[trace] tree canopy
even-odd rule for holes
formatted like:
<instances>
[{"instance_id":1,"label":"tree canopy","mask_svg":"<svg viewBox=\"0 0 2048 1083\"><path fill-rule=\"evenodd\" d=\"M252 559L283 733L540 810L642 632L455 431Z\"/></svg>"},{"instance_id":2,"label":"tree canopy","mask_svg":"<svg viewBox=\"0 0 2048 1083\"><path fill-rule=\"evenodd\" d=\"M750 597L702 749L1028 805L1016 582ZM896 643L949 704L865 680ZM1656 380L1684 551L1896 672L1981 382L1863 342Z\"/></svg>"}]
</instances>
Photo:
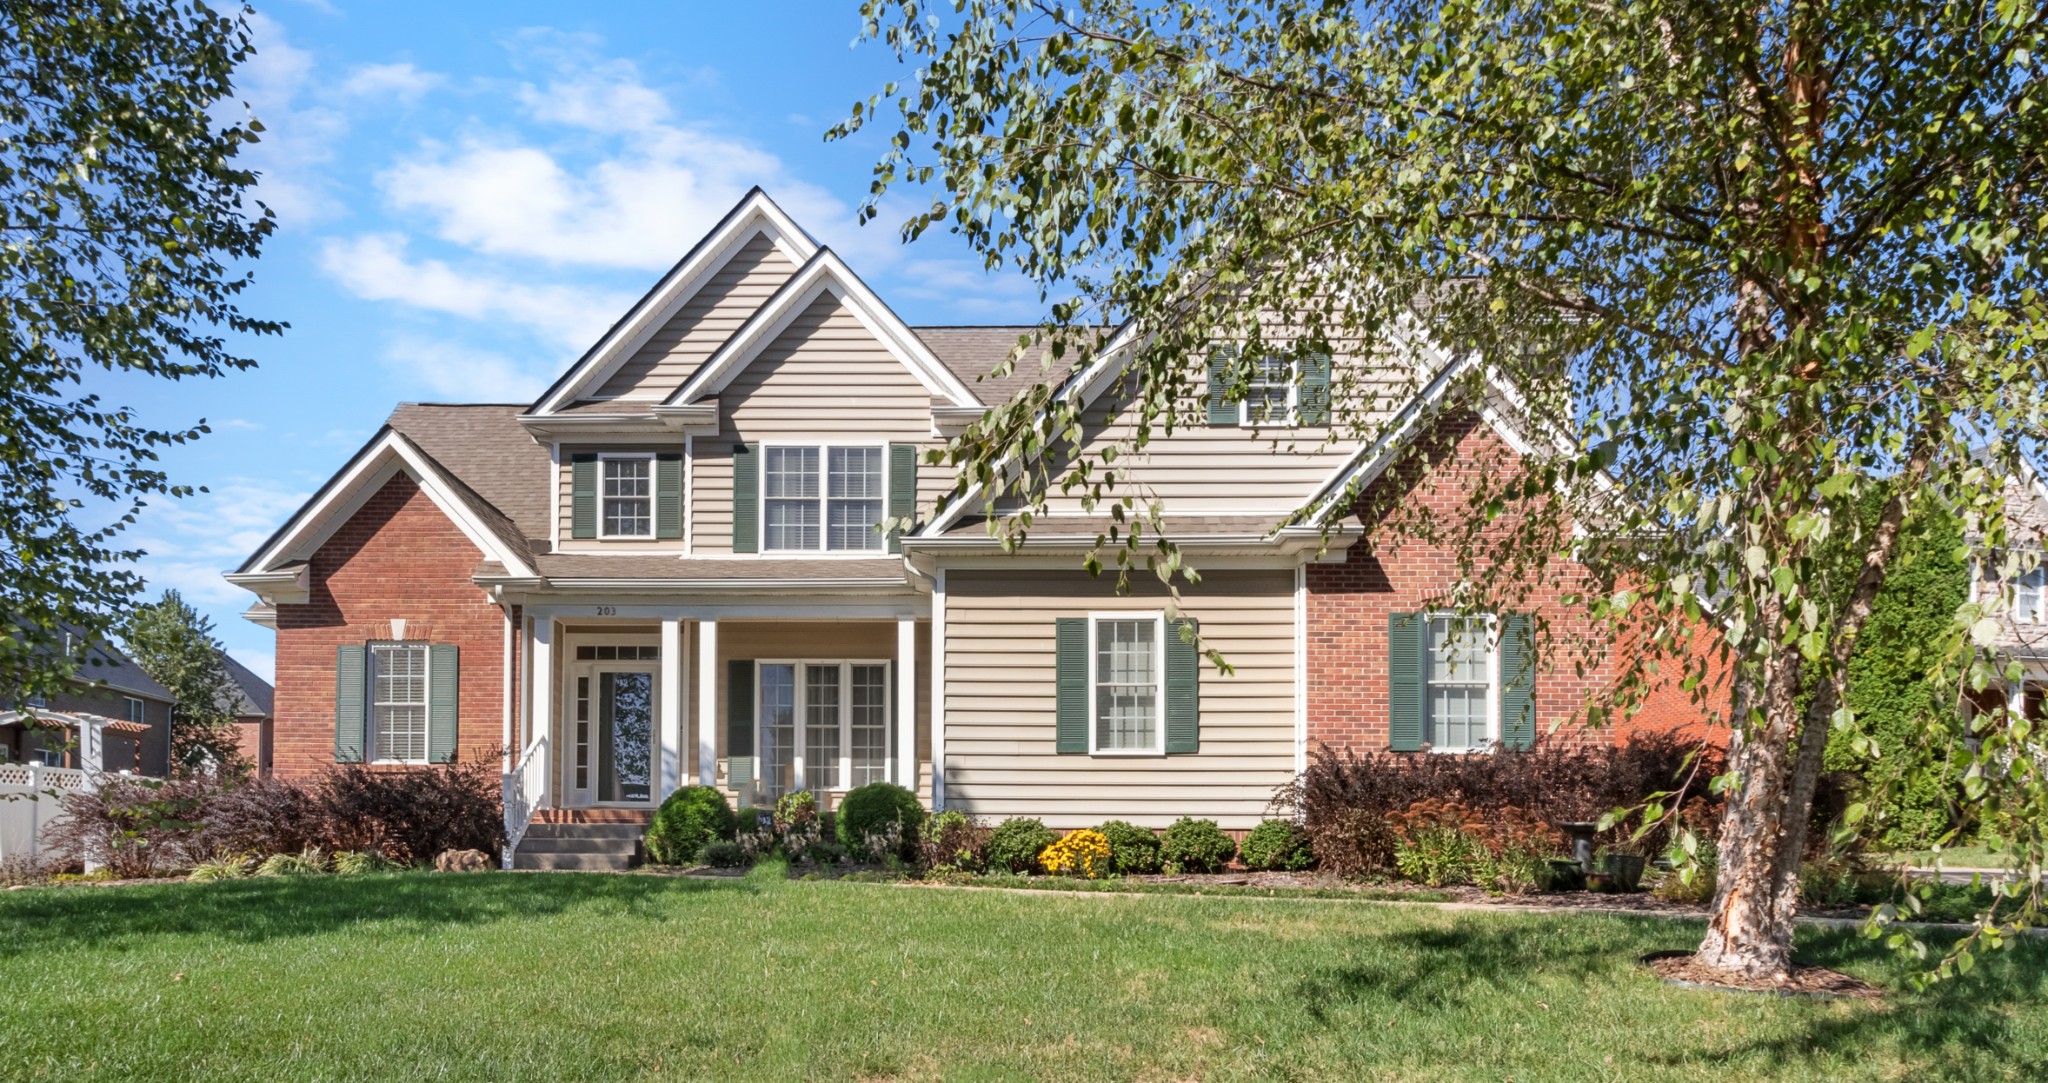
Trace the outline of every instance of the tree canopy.
<instances>
[{"instance_id":1,"label":"tree canopy","mask_svg":"<svg viewBox=\"0 0 2048 1083\"><path fill-rule=\"evenodd\" d=\"M2027 0L1901 4L1886 0L1782 0L1746 5L1588 0L1218 0L1211 2L964 0L943 16L916 0L866 0L867 33L915 65L915 76L856 105L837 135L883 124L895 134L874 175L874 200L903 185L932 198L903 233L944 229L1040 283L1055 306L1044 335L1064 358L1093 361L1102 321L1128 326L1133 435L1101 451L1056 455L1078 431L1078 400L1048 384L992 413L949 447L967 492L1008 494L1020 511L993 528L1022 536L1048 492L1069 490L1156 523L1156 501L1119 489L1113 463L1170 426L1195 423L1205 355L1218 340L1245 344L1222 377L1240 397L1259 352L1358 347L1416 329L1454 354L1483 359L1448 403L1472 402L1489 378L1573 437L1470 492L1468 538L1514 523L1507 539L1461 550L1475 605L1560 556L1605 560L1607 573L1583 605L1611 625L1631 624L1700 670L1705 653L1682 646L1700 628L1733 664L1729 812L1721 833L1721 878L1701 961L1750 976L1787 968L1806 815L1831 738L1876 754L1844 693L1858 639L1898 554L1907 510L1928 498L1969 517L1986 551L2021 554L2003 516L2002 483L2047 425L2042 238L2048 219L2048 83L2039 76L2048 12ZM1971 723L1979 746L1962 773L1967 801L2040 804L2042 746L2025 721L1990 712ZM2003 679L1981 648L2003 602L1994 598L1952 612L1954 650L1923 659L1930 677L1957 687ZM1333 440L1367 441L1389 434L1387 411L1360 387L1333 389ZM1402 375L1405 395L1437 374L1420 360ZM2039 818L2016 847L2040 865ZM1138 531L1104 542L1135 554Z\"/></svg>"},{"instance_id":2,"label":"tree canopy","mask_svg":"<svg viewBox=\"0 0 2048 1083\"><path fill-rule=\"evenodd\" d=\"M222 334L276 334L283 325L244 314L235 300L251 281L246 266L275 226L271 213L248 196L256 177L236 159L262 128L254 119L223 119L235 68L252 53L244 16L175 0L0 0L0 687L19 693L54 692L69 671L60 636L67 625L99 638L143 586L121 537L148 499L189 495L158 465L162 451L207 432L204 422L166 427L82 387L91 370L165 380L219 377L254 363L233 351Z\"/></svg>"},{"instance_id":3,"label":"tree canopy","mask_svg":"<svg viewBox=\"0 0 2048 1083\"><path fill-rule=\"evenodd\" d=\"M166 591L157 602L139 606L122 622L121 632L128 653L139 666L174 696L175 708L170 734L170 758L173 769L182 772L210 771L240 774L249 767L240 749L235 717L236 687L223 661L223 649L215 637L211 621L188 604L176 591Z\"/></svg>"}]
</instances>

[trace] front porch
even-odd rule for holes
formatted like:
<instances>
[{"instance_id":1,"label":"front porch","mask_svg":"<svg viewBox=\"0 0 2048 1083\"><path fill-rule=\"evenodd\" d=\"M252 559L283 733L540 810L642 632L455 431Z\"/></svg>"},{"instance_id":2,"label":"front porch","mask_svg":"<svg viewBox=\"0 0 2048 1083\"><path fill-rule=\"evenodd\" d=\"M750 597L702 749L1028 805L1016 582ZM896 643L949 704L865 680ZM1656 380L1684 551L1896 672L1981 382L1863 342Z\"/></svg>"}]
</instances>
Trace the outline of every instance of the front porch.
<instances>
[{"instance_id":1,"label":"front porch","mask_svg":"<svg viewBox=\"0 0 2048 1083\"><path fill-rule=\"evenodd\" d=\"M505 803L509 857L531 824L643 825L668 794L687 784L717 786L736 807L767 807L784 793L807 788L832 805L849 789L875 781L896 782L931 802L930 686L931 625L917 606L788 606L696 611L625 604L529 608L520 621L516 691L508 689L508 745L521 750L506 766Z\"/></svg>"}]
</instances>

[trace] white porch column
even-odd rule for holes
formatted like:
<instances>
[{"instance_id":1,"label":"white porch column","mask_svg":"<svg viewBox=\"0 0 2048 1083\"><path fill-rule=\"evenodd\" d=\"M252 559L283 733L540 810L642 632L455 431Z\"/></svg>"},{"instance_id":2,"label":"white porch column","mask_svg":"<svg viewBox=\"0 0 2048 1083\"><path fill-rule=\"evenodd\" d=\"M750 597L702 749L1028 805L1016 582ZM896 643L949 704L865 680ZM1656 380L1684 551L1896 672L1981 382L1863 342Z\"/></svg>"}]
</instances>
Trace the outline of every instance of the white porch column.
<instances>
[{"instance_id":1,"label":"white porch column","mask_svg":"<svg viewBox=\"0 0 2048 1083\"><path fill-rule=\"evenodd\" d=\"M552 709L557 692L553 679L553 618L543 616L534 619L531 649L531 675L527 694L533 739L546 738L550 749L557 748L553 740ZM556 775L565 758L557 755L544 773L543 793L538 807L552 807Z\"/></svg>"},{"instance_id":2,"label":"white porch column","mask_svg":"<svg viewBox=\"0 0 2048 1083\"><path fill-rule=\"evenodd\" d=\"M106 719L80 715L78 727L79 749L79 767L94 784L92 788L97 790L96 777L104 769L104 738L103 729Z\"/></svg>"},{"instance_id":3,"label":"white porch column","mask_svg":"<svg viewBox=\"0 0 2048 1083\"><path fill-rule=\"evenodd\" d=\"M946 629L946 569L940 568L936 572L932 603L932 628L933 662L931 678L931 703L932 807L935 812L945 809L945 757L944 734L945 699Z\"/></svg>"},{"instance_id":4,"label":"white porch column","mask_svg":"<svg viewBox=\"0 0 2048 1083\"><path fill-rule=\"evenodd\" d=\"M897 776L895 782L916 793L918 766L916 744L917 667L915 653L915 636L916 620L913 614L897 618L896 663L898 667L896 686L897 745L898 753L896 758Z\"/></svg>"},{"instance_id":5,"label":"white porch column","mask_svg":"<svg viewBox=\"0 0 2048 1083\"><path fill-rule=\"evenodd\" d=\"M703 619L698 622L698 698L697 711L698 777L700 785L711 786L716 785L716 721L718 669L717 664L717 620Z\"/></svg>"},{"instance_id":6,"label":"white porch column","mask_svg":"<svg viewBox=\"0 0 2048 1083\"><path fill-rule=\"evenodd\" d=\"M660 787L657 800L663 799L678 787L684 756L684 701L688 690L683 678L684 666L680 618L664 618L661 623L660 644L659 701L661 744Z\"/></svg>"}]
</instances>

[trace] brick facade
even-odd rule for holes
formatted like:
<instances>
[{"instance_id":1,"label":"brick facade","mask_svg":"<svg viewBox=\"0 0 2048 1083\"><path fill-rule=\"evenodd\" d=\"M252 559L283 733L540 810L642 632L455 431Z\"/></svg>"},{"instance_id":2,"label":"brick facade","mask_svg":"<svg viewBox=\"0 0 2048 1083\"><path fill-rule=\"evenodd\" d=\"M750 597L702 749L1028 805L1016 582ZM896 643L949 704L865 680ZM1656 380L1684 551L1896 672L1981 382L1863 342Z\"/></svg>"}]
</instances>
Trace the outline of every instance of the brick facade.
<instances>
[{"instance_id":1,"label":"brick facade","mask_svg":"<svg viewBox=\"0 0 2048 1083\"><path fill-rule=\"evenodd\" d=\"M1364 523L1367 532L1340 563L1310 565L1307 570L1307 739L1311 752L1323 744L1337 750L1382 751L1388 747L1389 618L1393 614L1423 611L1438 605L1461 576L1455 548L1380 521ZM1536 582L1525 581L1515 610L1537 616L1550 630L1533 691L1539 740L1605 744L1644 725L1672 728L1700 722L1699 712L1672 690L1659 688L1652 699L1656 712L1620 727L1590 730L1582 724L1584 706L1615 678L1612 653L1581 605L1564 597L1589 585L1591 575L1582 565L1551 563ZM1405 525L1460 523L1471 515L1467 494L1485 479L1499 480L1515 467L1515 451L1475 414L1445 416L1427 443L1429 465L1383 476L1361 499L1360 508L1394 509ZM1505 535L1511 520L1503 516L1492 535Z\"/></svg>"},{"instance_id":2,"label":"brick facade","mask_svg":"<svg viewBox=\"0 0 2048 1083\"><path fill-rule=\"evenodd\" d=\"M392 620L405 620L404 639L459 646L457 758L463 761L494 756L503 742L503 651L506 617L469 579L482 554L408 475L393 477L326 541L310 560L309 601L277 606L277 662L272 751L274 773L283 777L311 775L334 763L335 664L338 645L392 639Z\"/></svg>"}]
</instances>

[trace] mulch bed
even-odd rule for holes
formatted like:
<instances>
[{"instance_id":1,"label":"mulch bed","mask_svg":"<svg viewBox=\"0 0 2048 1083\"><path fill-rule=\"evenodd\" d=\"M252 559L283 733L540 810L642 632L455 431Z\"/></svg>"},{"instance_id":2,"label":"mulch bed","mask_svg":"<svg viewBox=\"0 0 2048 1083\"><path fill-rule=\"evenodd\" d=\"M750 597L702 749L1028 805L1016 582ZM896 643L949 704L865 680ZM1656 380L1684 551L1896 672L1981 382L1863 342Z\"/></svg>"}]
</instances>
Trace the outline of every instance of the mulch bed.
<instances>
[{"instance_id":1,"label":"mulch bed","mask_svg":"<svg viewBox=\"0 0 2048 1083\"><path fill-rule=\"evenodd\" d=\"M1868 982L1824 967L1794 964L1789 973L1765 978L1749 977L1705 966L1690 952L1658 952L1643 958L1642 964L1671 984L1725 991L1751 992L1782 996L1802 996L1833 999L1881 999L1883 991Z\"/></svg>"}]
</instances>

